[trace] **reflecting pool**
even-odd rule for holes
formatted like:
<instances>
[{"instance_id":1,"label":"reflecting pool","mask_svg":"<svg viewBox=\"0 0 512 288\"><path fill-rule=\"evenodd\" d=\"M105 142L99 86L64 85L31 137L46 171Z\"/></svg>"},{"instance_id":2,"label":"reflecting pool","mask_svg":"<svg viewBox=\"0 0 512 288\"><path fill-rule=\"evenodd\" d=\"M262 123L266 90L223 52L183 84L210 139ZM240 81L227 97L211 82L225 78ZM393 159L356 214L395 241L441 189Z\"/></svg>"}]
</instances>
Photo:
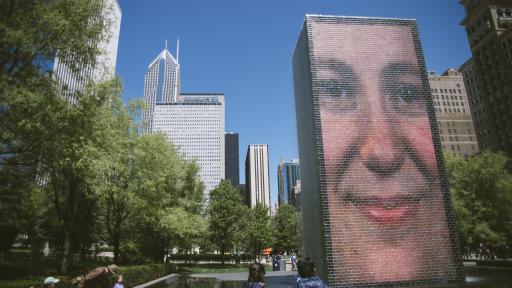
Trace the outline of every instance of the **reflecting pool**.
<instances>
[{"instance_id":1,"label":"reflecting pool","mask_svg":"<svg viewBox=\"0 0 512 288\"><path fill-rule=\"evenodd\" d=\"M512 268L487 267L475 266L467 266L464 267L466 275L467 287L490 288L505 288L512 287ZM151 287L152 288L244 288L245 281L234 281L220 280L213 278L203 278L180 277L168 280L164 283L160 283ZM284 276L267 277L267 287L272 288L295 288L296 278L292 275Z\"/></svg>"}]
</instances>

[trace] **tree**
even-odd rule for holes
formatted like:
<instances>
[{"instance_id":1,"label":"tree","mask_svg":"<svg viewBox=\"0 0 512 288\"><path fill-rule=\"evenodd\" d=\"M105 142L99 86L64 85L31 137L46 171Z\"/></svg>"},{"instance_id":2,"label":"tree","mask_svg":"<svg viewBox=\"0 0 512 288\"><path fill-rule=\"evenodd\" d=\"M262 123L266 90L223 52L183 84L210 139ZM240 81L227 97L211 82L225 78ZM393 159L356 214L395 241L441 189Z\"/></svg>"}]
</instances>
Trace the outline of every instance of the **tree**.
<instances>
[{"instance_id":1,"label":"tree","mask_svg":"<svg viewBox=\"0 0 512 288\"><path fill-rule=\"evenodd\" d=\"M101 13L102 7L101 1L72 0L68 1L60 0L43 1L29 0L27 1L2 1L2 10L0 14L0 83L0 155L16 155L19 159L16 164L37 165L36 156L40 154L39 148L46 130L44 123L50 112L48 108L59 96L51 71L56 53L68 53L72 50L75 55L80 55L80 61L66 57L58 58L76 75L81 63L95 64L96 58L102 51L93 43L97 43L107 36L107 20L97 17Z\"/></svg>"},{"instance_id":2,"label":"tree","mask_svg":"<svg viewBox=\"0 0 512 288\"><path fill-rule=\"evenodd\" d=\"M48 134L40 149L44 152L39 158L39 163L42 171L47 171L46 179L54 200L54 206L62 226L63 242L63 258L61 270L66 272L72 249L72 236L84 228L77 229L85 224L94 223L95 211L103 183L102 167L114 143L110 142L111 134L116 132L116 124L109 120L116 111L113 106L120 101L120 82L115 80L103 84L90 86L73 104L66 101L56 102L52 107L54 111L51 118L46 122ZM89 214L88 219L82 216Z\"/></svg>"},{"instance_id":3,"label":"tree","mask_svg":"<svg viewBox=\"0 0 512 288\"><path fill-rule=\"evenodd\" d=\"M26 1L3 1L0 16L0 123L0 169L2 173L8 169L19 176L13 177L28 182L22 186L31 186L36 181L48 187L52 195L55 210L61 221L63 238L63 256L61 271L66 272L72 247L73 234L77 235L75 227L80 227L80 211L95 212L89 208L95 205L92 181L95 177L95 171L91 168L98 151L94 146L99 139L88 136L100 134L106 130L94 131L105 124L101 116L105 114L110 92L106 87L84 91L77 104L73 106L59 94L58 87L51 73L51 67L57 53L61 56L59 60L68 66L70 70L76 74L83 63L94 67L97 57L102 52L95 44L107 37L107 20L101 18L102 1L70 0L59 0L41 1L30 0ZM7 182L1 182L3 188L9 187ZM38 176L27 176L27 170L30 174ZM76 57L64 57L71 54ZM73 237L78 240L84 237Z\"/></svg>"},{"instance_id":4,"label":"tree","mask_svg":"<svg viewBox=\"0 0 512 288\"><path fill-rule=\"evenodd\" d=\"M259 202L254 208L247 208L247 210L242 218L238 228L238 241L246 251L249 251L257 257L263 248L271 243L272 235L269 212L268 208Z\"/></svg>"},{"instance_id":5,"label":"tree","mask_svg":"<svg viewBox=\"0 0 512 288\"><path fill-rule=\"evenodd\" d=\"M226 252L233 248L238 223L242 214L243 209L241 197L238 189L231 185L230 181L222 180L220 184L215 189L210 192L209 215L209 227L211 240L217 247L222 256L222 264L224 264L224 256Z\"/></svg>"},{"instance_id":6,"label":"tree","mask_svg":"<svg viewBox=\"0 0 512 288\"><path fill-rule=\"evenodd\" d=\"M300 223L300 217L299 213L295 207L288 204L284 204L279 207L276 214L272 219L273 248L278 251L283 251L290 252L298 249L299 245Z\"/></svg>"},{"instance_id":7,"label":"tree","mask_svg":"<svg viewBox=\"0 0 512 288\"><path fill-rule=\"evenodd\" d=\"M509 160L504 154L485 151L481 154L471 157L467 161L453 154L445 154L450 190L457 217L457 228L462 244L475 247L479 242L484 242L486 246L503 255L512 244L512 212L510 208L512 204L512 175L507 169Z\"/></svg>"},{"instance_id":8,"label":"tree","mask_svg":"<svg viewBox=\"0 0 512 288\"><path fill-rule=\"evenodd\" d=\"M125 227L125 223L132 214L134 210L139 208L142 204L139 196L136 192L135 181L139 167L135 166L136 160L133 158L139 155L133 153L139 139L135 125L132 120L133 115L130 115L120 100L116 98L112 103L114 110L107 121L113 123L111 131L108 141L111 144L102 164L103 175L100 183L102 199L106 214L106 226L109 237L114 249L114 262L119 264L120 256L120 248L121 236Z\"/></svg>"},{"instance_id":9,"label":"tree","mask_svg":"<svg viewBox=\"0 0 512 288\"><path fill-rule=\"evenodd\" d=\"M134 166L137 167L134 186L135 191L142 201L142 206L134 216L135 226L138 230L136 242L140 244L141 249L147 251L147 255L156 261L161 261L173 243L181 243L194 240L199 234L204 233L206 225L202 219L203 207L203 184L199 178L197 164L185 161L172 144L168 143L167 139L162 134L142 135L134 152Z\"/></svg>"}]
</instances>

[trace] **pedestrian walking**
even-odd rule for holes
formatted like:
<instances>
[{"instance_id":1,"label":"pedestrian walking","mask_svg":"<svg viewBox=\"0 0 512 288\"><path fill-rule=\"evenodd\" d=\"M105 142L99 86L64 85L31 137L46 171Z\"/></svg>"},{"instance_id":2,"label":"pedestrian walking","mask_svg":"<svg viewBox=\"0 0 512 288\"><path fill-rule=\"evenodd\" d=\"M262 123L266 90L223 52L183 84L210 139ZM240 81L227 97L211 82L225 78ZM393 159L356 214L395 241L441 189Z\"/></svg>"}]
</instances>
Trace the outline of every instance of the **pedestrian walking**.
<instances>
[{"instance_id":1,"label":"pedestrian walking","mask_svg":"<svg viewBox=\"0 0 512 288\"><path fill-rule=\"evenodd\" d=\"M295 271L297 268L297 255L296 257L295 253L292 253L291 257L292 271Z\"/></svg>"}]
</instances>

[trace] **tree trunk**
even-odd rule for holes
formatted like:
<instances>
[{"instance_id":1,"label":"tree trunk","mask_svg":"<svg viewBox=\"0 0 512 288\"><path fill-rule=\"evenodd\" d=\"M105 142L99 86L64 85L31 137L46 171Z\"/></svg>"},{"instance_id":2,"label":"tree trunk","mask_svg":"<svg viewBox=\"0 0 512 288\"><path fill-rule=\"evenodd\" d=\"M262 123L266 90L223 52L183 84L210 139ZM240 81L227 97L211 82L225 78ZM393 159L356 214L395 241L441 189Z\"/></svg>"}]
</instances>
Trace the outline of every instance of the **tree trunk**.
<instances>
[{"instance_id":1,"label":"tree trunk","mask_svg":"<svg viewBox=\"0 0 512 288\"><path fill-rule=\"evenodd\" d=\"M114 228L113 242L114 254L114 262L115 264L119 264L120 256L120 230L118 226L116 225Z\"/></svg>"},{"instance_id":2,"label":"tree trunk","mask_svg":"<svg viewBox=\"0 0 512 288\"><path fill-rule=\"evenodd\" d=\"M68 269L71 251L71 243L70 234L68 230L69 229L65 229L64 234L64 248L62 257L61 268L61 273L66 274Z\"/></svg>"},{"instance_id":3,"label":"tree trunk","mask_svg":"<svg viewBox=\"0 0 512 288\"><path fill-rule=\"evenodd\" d=\"M225 251L223 250L221 250L221 264L224 265L225 263L224 254L225 256Z\"/></svg>"}]
</instances>

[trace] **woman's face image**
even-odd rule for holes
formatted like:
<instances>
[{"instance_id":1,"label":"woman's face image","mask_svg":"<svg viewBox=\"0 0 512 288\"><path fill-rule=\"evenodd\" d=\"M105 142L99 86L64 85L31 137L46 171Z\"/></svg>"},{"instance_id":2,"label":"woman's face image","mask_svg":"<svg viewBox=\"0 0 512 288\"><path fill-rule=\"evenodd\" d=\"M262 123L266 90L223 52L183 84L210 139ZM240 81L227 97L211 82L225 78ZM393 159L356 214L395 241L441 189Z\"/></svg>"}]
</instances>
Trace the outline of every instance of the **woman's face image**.
<instances>
[{"instance_id":1,"label":"woman's face image","mask_svg":"<svg viewBox=\"0 0 512 288\"><path fill-rule=\"evenodd\" d=\"M442 279L454 269L449 231L427 109L428 88L424 83L411 28L405 25L389 25L316 23L312 26L313 60L313 86L318 96L327 194L334 275L337 283L367 283L409 281L421 279Z\"/></svg>"}]
</instances>

